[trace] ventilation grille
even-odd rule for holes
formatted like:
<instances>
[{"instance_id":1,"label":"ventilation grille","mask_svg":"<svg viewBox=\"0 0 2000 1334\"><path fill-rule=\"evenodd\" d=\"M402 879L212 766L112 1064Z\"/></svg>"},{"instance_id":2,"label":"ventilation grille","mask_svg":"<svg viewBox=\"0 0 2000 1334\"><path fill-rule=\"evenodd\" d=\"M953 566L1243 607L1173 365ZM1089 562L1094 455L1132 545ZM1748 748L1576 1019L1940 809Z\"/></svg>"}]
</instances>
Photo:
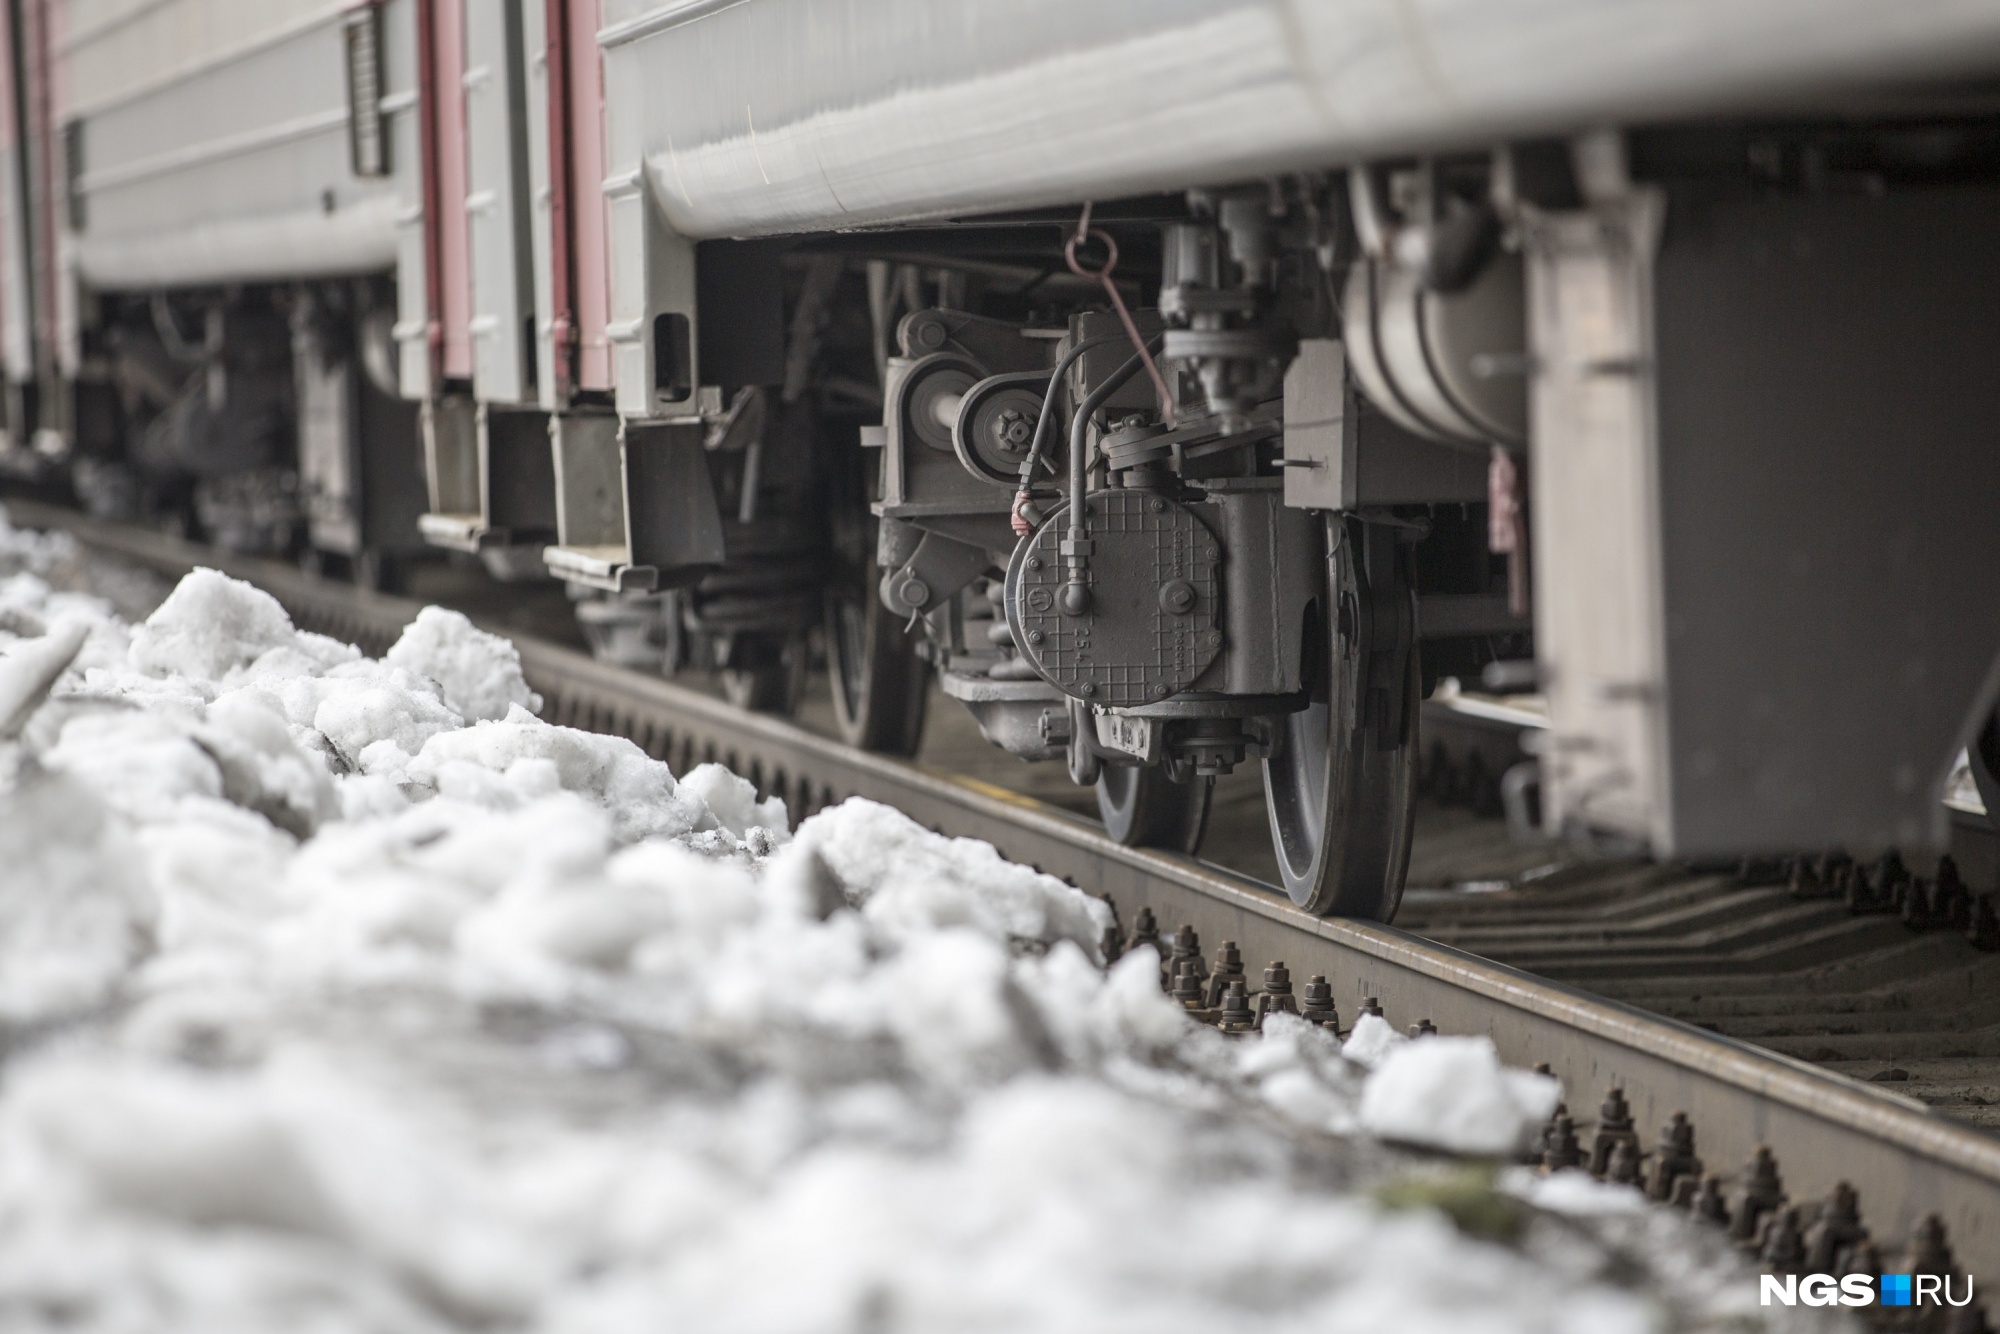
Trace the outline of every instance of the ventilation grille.
<instances>
[{"instance_id":1,"label":"ventilation grille","mask_svg":"<svg viewBox=\"0 0 2000 1334\"><path fill-rule=\"evenodd\" d=\"M390 173L389 143L382 108L381 10L378 4L370 4L350 15L345 24L351 167L357 177L384 177Z\"/></svg>"}]
</instances>

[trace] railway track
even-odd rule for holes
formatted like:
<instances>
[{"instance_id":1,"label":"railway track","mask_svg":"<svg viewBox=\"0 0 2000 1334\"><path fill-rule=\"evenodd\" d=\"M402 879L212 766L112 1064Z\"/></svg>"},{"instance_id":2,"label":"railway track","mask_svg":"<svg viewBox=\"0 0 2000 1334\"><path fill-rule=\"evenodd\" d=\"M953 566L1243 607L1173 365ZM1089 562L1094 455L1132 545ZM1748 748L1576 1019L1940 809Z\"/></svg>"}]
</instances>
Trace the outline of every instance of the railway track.
<instances>
[{"instance_id":1,"label":"railway track","mask_svg":"<svg viewBox=\"0 0 2000 1334\"><path fill-rule=\"evenodd\" d=\"M677 769L716 759L785 798L796 817L855 795L891 804L942 833L988 840L1006 854L1111 899L1128 931L1147 912L1163 931L1191 928L1207 948L1234 941L1254 985L1264 961L1284 960L1294 979L1324 976L1343 1021L1372 1001L1392 1024L1489 1035L1509 1062L1549 1067L1567 1089L1577 1151L1606 1174L1636 1180L1662 1196L1719 1202L1749 1246L1767 1244L1766 1267L1806 1267L1814 1240L1838 1233L1842 1217L1823 1206L1844 1182L1853 1188L1875 1249L1848 1251L1844 1263L1893 1270L1950 1263L1983 1282L2000 1281L2000 1140L1979 1127L2000 1120L1964 1091L2000 1077L2000 1035L1980 1007L2000 977L2000 960L1943 931L1914 933L1889 915L1854 915L1812 887L1744 885L1737 876L1627 863L1580 863L1488 894L1413 893L1399 928L1309 917L1267 886L1195 859L1119 847L1086 820L988 784L848 749L779 719L737 711L709 696L516 633L525 672L555 723L627 736ZM68 530L87 545L173 576L202 563L265 587L305 626L382 653L421 604L40 505L9 502L17 523ZM1767 1148L1779 1185L1747 1167ZM1967 1115L1959 1120L1909 1094L1921 1091ZM1694 1131L1692 1145L1672 1139L1678 1116ZM1907 1079L1872 1083L1863 1080L1893 1067Z\"/></svg>"},{"instance_id":2,"label":"railway track","mask_svg":"<svg viewBox=\"0 0 2000 1334\"><path fill-rule=\"evenodd\" d=\"M1893 856L1859 865L1838 857L1733 868L1659 866L1641 862L1553 863L1520 884L1495 883L1489 893L1412 893L1398 925L1429 938L1868 1082L1887 1084L1964 1123L2000 1130L2000 918L1995 917L1996 839L1984 815L1954 809L1950 860ZM1473 796L1519 743L1497 734L1492 711L1476 706L1462 718L1446 708L1425 715L1450 737L1438 784L1460 796Z\"/></svg>"}]
</instances>

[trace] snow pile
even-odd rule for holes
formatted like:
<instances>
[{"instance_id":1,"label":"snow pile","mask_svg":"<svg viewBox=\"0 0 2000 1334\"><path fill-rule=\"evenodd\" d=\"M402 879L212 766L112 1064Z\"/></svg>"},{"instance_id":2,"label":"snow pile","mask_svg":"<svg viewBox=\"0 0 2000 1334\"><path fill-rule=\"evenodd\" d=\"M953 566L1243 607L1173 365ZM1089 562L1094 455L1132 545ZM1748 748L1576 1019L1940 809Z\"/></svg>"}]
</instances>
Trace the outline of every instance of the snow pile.
<instances>
[{"instance_id":1,"label":"snow pile","mask_svg":"<svg viewBox=\"0 0 2000 1334\"><path fill-rule=\"evenodd\" d=\"M1654 1331L1765 1319L1722 1240L1587 1181L1560 1191L1517 1169L1461 1169L1357 1131L1501 1154L1541 1102L1476 1044L1385 1042L1372 1075L1325 1032L1283 1015L1241 1042L1194 1025L1161 992L1151 949L1102 969L1094 956L1109 909L1066 885L863 801L819 813L788 838L783 807L713 765L676 778L626 742L542 724L510 647L433 610L381 661L294 628L263 594L206 571L190 576L142 627L103 626L0 765L0 1046L0 1311L8 1328L86 1330L755 1330L1144 1329L1252 1321L1261 1329Z\"/></svg>"},{"instance_id":2,"label":"snow pile","mask_svg":"<svg viewBox=\"0 0 2000 1334\"><path fill-rule=\"evenodd\" d=\"M322 665L355 660L359 651L320 636L301 636L276 600L213 570L200 569L183 579L166 602L133 633L129 657L131 667L152 676L182 675L194 682L214 682L250 666L267 653L288 653Z\"/></svg>"},{"instance_id":3,"label":"snow pile","mask_svg":"<svg viewBox=\"0 0 2000 1334\"><path fill-rule=\"evenodd\" d=\"M460 614L433 606L424 608L385 656L385 663L423 674L441 685L446 703L468 721L497 720L506 717L511 709L522 708L531 713L539 712L542 700L527 685L521 673L519 655L511 644L477 630Z\"/></svg>"},{"instance_id":4,"label":"snow pile","mask_svg":"<svg viewBox=\"0 0 2000 1334\"><path fill-rule=\"evenodd\" d=\"M1499 1156L1518 1152L1536 1127L1547 1121L1561 1098L1560 1086L1551 1078L1501 1066L1494 1044L1487 1037L1438 1037L1405 1044L1382 1057L1365 1086L1358 1113L1362 1127L1385 1138L1466 1154Z\"/></svg>"},{"instance_id":5,"label":"snow pile","mask_svg":"<svg viewBox=\"0 0 2000 1334\"><path fill-rule=\"evenodd\" d=\"M972 840L942 840L886 806L862 804L837 828L801 830L802 844L820 854L870 920L899 934L914 935L955 927L970 927L989 935L1043 941L1066 938L1094 952L1110 917L1103 903L1077 893L1065 883L1002 859L990 845Z\"/></svg>"},{"instance_id":6,"label":"snow pile","mask_svg":"<svg viewBox=\"0 0 2000 1334\"><path fill-rule=\"evenodd\" d=\"M1380 1016L1364 1013L1358 1017L1344 1044L1343 1054L1349 1060L1371 1070L1380 1065L1395 1050L1410 1040L1398 1033Z\"/></svg>"},{"instance_id":7,"label":"snow pile","mask_svg":"<svg viewBox=\"0 0 2000 1334\"><path fill-rule=\"evenodd\" d=\"M50 1015L73 1013L96 1005L115 987L148 944L155 902L138 871L131 842L86 790L71 782L51 780L25 785L0 800L0 928L0 1031Z\"/></svg>"},{"instance_id":8,"label":"snow pile","mask_svg":"<svg viewBox=\"0 0 2000 1334\"><path fill-rule=\"evenodd\" d=\"M50 575L59 564L75 559L78 553L77 545L67 533L56 532L44 533L15 527L4 509L0 507L0 577L10 577L25 572L44 578Z\"/></svg>"},{"instance_id":9,"label":"snow pile","mask_svg":"<svg viewBox=\"0 0 2000 1334\"><path fill-rule=\"evenodd\" d=\"M485 872L459 906L470 915L500 889L569 850L582 866L644 836L698 838L708 853L762 855L785 841L783 803L756 805L747 785L722 772L697 773L689 789L628 741L546 725L521 706L538 702L522 680L517 651L454 613L430 608L382 662L326 637L298 631L273 598L206 569L189 575L144 623L127 631L103 608L14 582L5 587L58 627L92 616L89 642L22 733L33 763L19 760L0 838L38 871L24 892L0 900L0 957L24 956L0 983L0 1008L16 1019L48 1019L111 1000L129 981L124 968L150 951L141 974L192 966L266 969L286 926L324 929L377 907L394 918L436 908L436 889L405 894L396 887L461 853ZM0 680L14 662L30 664L59 629L0 650ZM297 965L324 973L338 955L327 938ZM506 716L469 724L453 703ZM704 791L729 808L729 828L707 808ZM45 944L57 938L74 943L55 958Z\"/></svg>"}]
</instances>

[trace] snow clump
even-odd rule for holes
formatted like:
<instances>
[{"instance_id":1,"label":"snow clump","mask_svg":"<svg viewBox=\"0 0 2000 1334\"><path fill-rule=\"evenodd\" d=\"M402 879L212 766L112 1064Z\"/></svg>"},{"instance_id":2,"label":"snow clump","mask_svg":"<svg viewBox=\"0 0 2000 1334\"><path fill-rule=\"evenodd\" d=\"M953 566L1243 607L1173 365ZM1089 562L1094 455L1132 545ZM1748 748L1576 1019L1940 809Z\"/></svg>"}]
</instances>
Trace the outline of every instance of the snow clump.
<instances>
[{"instance_id":1,"label":"snow clump","mask_svg":"<svg viewBox=\"0 0 2000 1334\"><path fill-rule=\"evenodd\" d=\"M1562 1096L1559 1083L1552 1078L1502 1066L1491 1039L1482 1037L1438 1037L1406 1043L1383 1056L1364 1086L1359 1112L1361 1126L1383 1138L1465 1154L1499 1156L1520 1152L1534 1129L1547 1121Z\"/></svg>"},{"instance_id":2,"label":"snow clump","mask_svg":"<svg viewBox=\"0 0 2000 1334\"><path fill-rule=\"evenodd\" d=\"M383 658L385 663L424 675L441 685L446 703L468 721L500 720L515 708L538 714L542 698L529 688L522 674L518 650L511 642L477 629L464 614L434 606L425 607Z\"/></svg>"},{"instance_id":3,"label":"snow clump","mask_svg":"<svg viewBox=\"0 0 2000 1334\"><path fill-rule=\"evenodd\" d=\"M1253 1323L1264 1330L1646 1331L1756 1327L1769 1318L1724 1242L1583 1178L1559 1191L1516 1169L1475 1168L1510 1231L1487 1236L1387 1188L1450 1165L1384 1140L1503 1156L1547 1099L1475 1042L1386 1043L1372 1073L1327 1032L1282 1014L1245 1041L1196 1025L1164 995L1150 947L1102 967L1105 903L864 800L820 812L788 836L784 806L713 765L676 778L629 743L540 722L511 649L445 613L426 613L381 661L296 628L262 592L200 571L132 631L107 620L17 741L0 745L0 1309L9 1328L82 1330L579 1331L1097 1330Z\"/></svg>"}]
</instances>

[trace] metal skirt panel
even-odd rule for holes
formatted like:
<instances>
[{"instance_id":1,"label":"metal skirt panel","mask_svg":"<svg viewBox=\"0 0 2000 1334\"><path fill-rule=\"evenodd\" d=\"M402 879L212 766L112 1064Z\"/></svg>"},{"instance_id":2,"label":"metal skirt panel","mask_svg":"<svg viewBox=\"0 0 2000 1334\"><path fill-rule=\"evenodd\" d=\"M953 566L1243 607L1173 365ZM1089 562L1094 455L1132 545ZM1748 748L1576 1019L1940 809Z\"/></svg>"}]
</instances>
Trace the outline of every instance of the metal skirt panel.
<instances>
[{"instance_id":1,"label":"metal skirt panel","mask_svg":"<svg viewBox=\"0 0 2000 1334\"><path fill-rule=\"evenodd\" d=\"M1482 148L1506 137L1666 118L1857 106L1856 100L1894 88L1971 76L2000 66L2000 9L1982 0L1885 7L1876 0L1371 0L862 0L840 5L791 0L611 2L602 39L621 134L637 134L658 199L675 229L692 238L829 230L1174 189L1423 148Z\"/></svg>"},{"instance_id":2,"label":"metal skirt panel","mask_svg":"<svg viewBox=\"0 0 2000 1334\"><path fill-rule=\"evenodd\" d=\"M317 210L205 223L172 231L118 236L84 236L73 240L78 273L86 285L101 290L131 290L350 275L390 271L396 263L396 207L393 198L380 197L328 214Z\"/></svg>"}]
</instances>

